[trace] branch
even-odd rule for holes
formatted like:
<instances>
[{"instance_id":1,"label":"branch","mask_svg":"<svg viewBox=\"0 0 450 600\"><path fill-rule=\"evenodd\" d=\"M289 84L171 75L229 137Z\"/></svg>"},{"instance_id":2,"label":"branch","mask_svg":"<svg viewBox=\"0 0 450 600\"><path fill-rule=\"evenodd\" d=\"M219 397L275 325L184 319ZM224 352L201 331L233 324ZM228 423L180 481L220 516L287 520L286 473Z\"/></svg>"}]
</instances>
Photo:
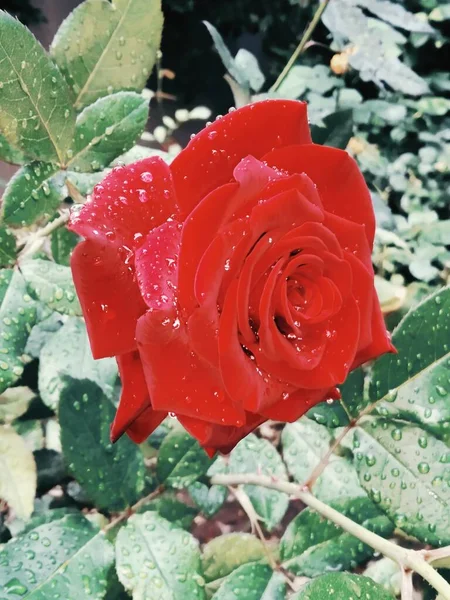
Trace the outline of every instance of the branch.
<instances>
[{"instance_id":1,"label":"branch","mask_svg":"<svg viewBox=\"0 0 450 600\"><path fill-rule=\"evenodd\" d=\"M257 485L282 492L299 499L306 505L315 510L320 514L377 551L398 563L402 570L411 570L416 572L420 575L442 595L443 599L450 600L450 585L424 558L421 552L403 548L356 523L347 517L318 499L306 489L296 484L285 481L278 481L269 476L252 474L216 475L211 478L211 484L230 486L235 486L244 484Z\"/></svg>"},{"instance_id":2,"label":"branch","mask_svg":"<svg viewBox=\"0 0 450 600\"><path fill-rule=\"evenodd\" d=\"M58 217L37 231L29 237L24 247L20 253L18 259L20 263L24 258L34 254L42 247L46 237L62 226L66 224L69 219L69 212L67 210Z\"/></svg>"},{"instance_id":3,"label":"branch","mask_svg":"<svg viewBox=\"0 0 450 600\"><path fill-rule=\"evenodd\" d=\"M102 529L105 534L113 529L123 521L125 521L138 511L139 509L150 501L161 494L166 488L162 485L161 485L152 492L146 496L142 498L132 506L127 509L119 514L112 520Z\"/></svg>"},{"instance_id":4,"label":"branch","mask_svg":"<svg viewBox=\"0 0 450 600\"><path fill-rule=\"evenodd\" d=\"M330 0L322 0L317 9L299 44L286 65L269 91L275 92L278 89L285 78L296 61L298 57L303 51L319 22Z\"/></svg>"}]
</instances>

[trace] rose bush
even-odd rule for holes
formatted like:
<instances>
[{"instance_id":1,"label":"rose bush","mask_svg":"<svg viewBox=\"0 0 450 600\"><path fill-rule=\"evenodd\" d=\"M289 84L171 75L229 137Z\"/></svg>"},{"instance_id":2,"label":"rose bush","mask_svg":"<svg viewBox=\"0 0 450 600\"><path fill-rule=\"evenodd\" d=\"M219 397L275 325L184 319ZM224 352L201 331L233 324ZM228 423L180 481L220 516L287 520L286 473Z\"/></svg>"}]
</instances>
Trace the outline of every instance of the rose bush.
<instances>
[{"instance_id":1,"label":"rose bush","mask_svg":"<svg viewBox=\"0 0 450 600\"><path fill-rule=\"evenodd\" d=\"M351 369L392 349L374 288L371 255L375 224L370 194L355 161L344 151L311 143L305 103L269 99L229 113L201 131L169 166L159 158L149 158L126 167L116 167L94 191L91 199L71 219L70 228L85 238L72 255L73 276L86 321L93 354L97 358L116 355L123 387L121 399L112 430L113 440L126 431L136 442L142 442L170 411L210 454L231 449L240 439L265 420L295 421L314 404L338 394L335 386L344 382Z\"/></svg>"}]
</instances>

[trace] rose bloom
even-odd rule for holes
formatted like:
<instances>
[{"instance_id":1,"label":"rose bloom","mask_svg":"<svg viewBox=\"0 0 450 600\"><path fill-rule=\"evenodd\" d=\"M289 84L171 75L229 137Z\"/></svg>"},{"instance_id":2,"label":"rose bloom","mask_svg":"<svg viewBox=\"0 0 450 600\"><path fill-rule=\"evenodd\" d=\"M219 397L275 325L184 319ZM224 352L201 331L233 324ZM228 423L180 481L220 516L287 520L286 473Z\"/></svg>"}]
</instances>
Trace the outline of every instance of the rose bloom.
<instances>
[{"instance_id":1,"label":"rose bloom","mask_svg":"<svg viewBox=\"0 0 450 600\"><path fill-rule=\"evenodd\" d=\"M228 452L237 442L265 420L295 421L310 408L325 399L339 397L335 386L343 383L349 372L363 363L393 349L382 316L375 289L371 256L375 223L370 194L355 161L343 150L312 144L304 102L268 99L231 112L199 132L169 166L158 157L147 158L126 167L116 167L94 190L92 197L71 219L70 228L85 238L72 253L73 276L85 318L94 358L116 356L122 383L122 394L111 432L113 441L125 432L136 442L142 442L171 412L211 455L216 451Z\"/></svg>"}]
</instances>

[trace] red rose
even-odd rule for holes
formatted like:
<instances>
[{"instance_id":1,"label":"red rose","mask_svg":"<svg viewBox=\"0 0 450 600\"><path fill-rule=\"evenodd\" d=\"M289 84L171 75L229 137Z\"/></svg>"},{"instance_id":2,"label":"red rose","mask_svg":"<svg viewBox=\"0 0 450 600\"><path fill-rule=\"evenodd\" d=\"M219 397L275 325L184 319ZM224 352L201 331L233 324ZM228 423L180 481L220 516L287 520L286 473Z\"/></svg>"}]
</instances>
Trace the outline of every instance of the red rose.
<instances>
[{"instance_id":1,"label":"red rose","mask_svg":"<svg viewBox=\"0 0 450 600\"><path fill-rule=\"evenodd\" d=\"M374 288L371 255L375 225L370 194L355 161L344 151L312 144L304 103L272 99L239 109L214 122L194 138L169 166L159 158L148 158L126 167L117 167L95 189L91 200L71 220L70 228L85 238L72 255L72 269L95 358L116 355L123 386L122 396L111 434L115 440L125 431L137 442L142 442L170 411L209 453L228 450L264 420L294 421L316 403L336 394L335 386L344 382L351 369L392 349Z\"/></svg>"}]
</instances>

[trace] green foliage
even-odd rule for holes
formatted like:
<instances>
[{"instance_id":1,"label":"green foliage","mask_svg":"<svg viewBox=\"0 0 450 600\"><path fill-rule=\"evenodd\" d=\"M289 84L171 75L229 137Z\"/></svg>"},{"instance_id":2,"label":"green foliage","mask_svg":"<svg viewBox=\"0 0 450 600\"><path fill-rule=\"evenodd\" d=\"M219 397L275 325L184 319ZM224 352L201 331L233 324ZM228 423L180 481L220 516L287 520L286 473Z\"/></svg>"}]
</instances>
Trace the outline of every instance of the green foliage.
<instances>
[{"instance_id":1,"label":"green foliage","mask_svg":"<svg viewBox=\"0 0 450 600\"><path fill-rule=\"evenodd\" d=\"M71 316L82 315L81 310L72 279L70 268L53 263L47 260L37 259L24 261L21 264L21 272L25 279L29 293L53 311Z\"/></svg>"},{"instance_id":2,"label":"green foliage","mask_svg":"<svg viewBox=\"0 0 450 600\"><path fill-rule=\"evenodd\" d=\"M0 98L0 126L3 134L8 141L19 148L28 156L40 160L63 163L72 138L75 124L75 114L70 100L68 87L56 66L52 63L41 46L27 28L2 10L0 14L0 35L2 42L0 49L0 79L2 83Z\"/></svg>"},{"instance_id":3,"label":"green foliage","mask_svg":"<svg viewBox=\"0 0 450 600\"><path fill-rule=\"evenodd\" d=\"M98 385L88 380L79 381L69 378L63 378L64 386L61 392L58 412L61 429L61 439L62 449L70 470L75 476L87 494L100 509L119 510L136 502L144 488L144 463L141 451L128 438L122 438L116 445L111 444L108 425L114 417L114 407ZM88 469L93 462L96 466L95 471Z\"/></svg>"},{"instance_id":4,"label":"green foliage","mask_svg":"<svg viewBox=\"0 0 450 600\"><path fill-rule=\"evenodd\" d=\"M52 44L51 53L72 90L75 106L79 109L91 104L99 98L125 89L141 91L152 70L160 43L163 20L160 0L117 0L111 3L106 0L87 0L75 9L61 25Z\"/></svg>"},{"instance_id":5,"label":"green foliage","mask_svg":"<svg viewBox=\"0 0 450 600\"><path fill-rule=\"evenodd\" d=\"M148 100L133 92L119 92L100 99L83 110L77 119L73 149L73 154L68 163L68 169L85 172L101 170L108 166L114 159L131 148L144 129L148 115Z\"/></svg>"},{"instance_id":6,"label":"green foliage","mask_svg":"<svg viewBox=\"0 0 450 600\"><path fill-rule=\"evenodd\" d=\"M333 523L324 519L317 513L308 508L300 513L289 525L280 542L280 558L284 567L298 575L315 577L326 571L333 570L346 570L355 567L372 556L373 552L371 548L338 527ZM350 496L341 500L329 503L341 513L350 516L352 520L363 525L368 529L384 536L389 536L395 527L367 497L357 498Z\"/></svg>"},{"instance_id":7,"label":"green foliage","mask_svg":"<svg viewBox=\"0 0 450 600\"><path fill-rule=\"evenodd\" d=\"M37 162L26 165L19 170L10 181L3 196L2 215L4 222L17 226L29 225L36 221L39 217L52 215L59 204L63 196L62 188L63 182L62 176L58 174L58 167L51 164Z\"/></svg>"},{"instance_id":8,"label":"green foliage","mask_svg":"<svg viewBox=\"0 0 450 600\"><path fill-rule=\"evenodd\" d=\"M157 473L159 480L169 487L178 488L184 488L195 481L206 472L211 464L211 461L199 445L197 441L186 432L180 429L175 429L166 436L163 441L158 454Z\"/></svg>"},{"instance_id":9,"label":"green foliage","mask_svg":"<svg viewBox=\"0 0 450 600\"><path fill-rule=\"evenodd\" d=\"M190 534L175 527L151 510L142 514L133 516L119 532L116 545L117 575L124 587L131 592L134 598L145 598L149 600L156 600L163 597L170 598L190 598L198 600L205 600L204 580L200 574L200 554L197 542Z\"/></svg>"},{"instance_id":10,"label":"green foliage","mask_svg":"<svg viewBox=\"0 0 450 600\"><path fill-rule=\"evenodd\" d=\"M229 467L229 473L251 473L256 472L274 477L283 480L287 479L286 468L279 455L268 441L258 438L254 435L250 434L236 446L230 454ZM288 499L285 494L256 486L246 485L244 489L257 513L269 530L273 529L282 519L287 509Z\"/></svg>"},{"instance_id":11,"label":"green foliage","mask_svg":"<svg viewBox=\"0 0 450 600\"><path fill-rule=\"evenodd\" d=\"M274 573L272 569L267 565L250 563L242 566L228 576L214 595L212 600L227 600L233 598L233 600L259 600L266 597L272 600L283 600L285 597L286 583L283 576L279 573Z\"/></svg>"},{"instance_id":12,"label":"green foliage","mask_svg":"<svg viewBox=\"0 0 450 600\"><path fill-rule=\"evenodd\" d=\"M309 476L327 452L332 440L331 432L324 426L316 423L304 417L295 423L287 424L282 433L283 458L290 473L297 482L302 484L306 482ZM312 490L316 496L326 502L332 501L344 496L365 496L364 491L359 484L355 469L349 458L333 455L323 473L314 484Z\"/></svg>"},{"instance_id":13,"label":"green foliage","mask_svg":"<svg viewBox=\"0 0 450 600\"><path fill-rule=\"evenodd\" d=\"M0 562L2 566L0 573L0 582L3 592L8 598L25 597L35 600L45 600L55 594L65 598L88 597L103 597L107 583L106 577L113 560L113 551L111 545L104 536L82 516L70 515L51 523L42 525L7 544L0 554ZM17 564L21 564L21 568L17 570Z\"/></svg>"},{"instance_id":14,"label":"green foliage","mask_svg":"<svg viewBox=\"0 0 450 600\"><path fill-rule=\"evenodd\" d=\"M300 592L292 597L292 600L321 600L327 597L332 597L338 600L347 600L354 595L361 598L363 597L369 600L394 600L394 597L384 590L382 586L375 583L370 579L359 575L341 574L334 573L322 576L305 585Z\"/></svg>"}]
</instances>

